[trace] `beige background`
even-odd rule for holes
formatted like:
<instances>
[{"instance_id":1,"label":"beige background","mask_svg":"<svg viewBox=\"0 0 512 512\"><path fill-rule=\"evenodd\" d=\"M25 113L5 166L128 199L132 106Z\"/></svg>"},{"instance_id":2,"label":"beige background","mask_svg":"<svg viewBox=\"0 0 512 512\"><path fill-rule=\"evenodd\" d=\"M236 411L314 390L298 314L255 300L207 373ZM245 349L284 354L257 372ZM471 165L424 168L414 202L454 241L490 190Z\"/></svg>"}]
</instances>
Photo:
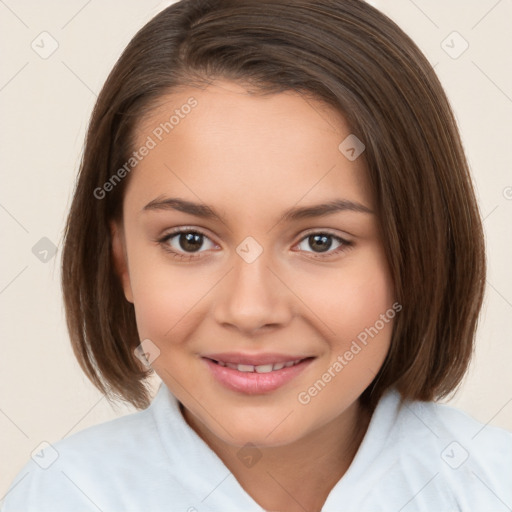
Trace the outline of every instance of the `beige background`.
<instances>
[{"instance_id":1,"label":"beige background","mask_svg":"<svg viewBox=\"0 0 512 512\"><path fill-rule=\"evenodd\" d=\"M83 376L72 354L65 327L59 280L59 267L62 232L88 119L98 91L118 56L133 35L148 20L170 2L132 0L74 0L65 2L0 0L0 28L3 63L0 73L0 111L3 126L0 137L2 185L0 192L0 223L3 237L0 272L1 342L0 373L1 384L0 409L1 452L0 501L9 483L41 441L53 442L84 428L133 411L125 405L114 410ZM512 4L510 0L385 0L371 2L392 18L417 42L434 66L446 90L456 114L475 179L487 237L489 268L486 302L482 314L475 361L453 403L483 422L512 429L512 299L511 246L512 194L511 150L512 134L512 32L510 28ZM49 259L45 264L32 252L34 245L38 254ZM51 243L58 249L52 258ZM52 55L44 54L58 45Z\"/></svg>"}]
</instances>

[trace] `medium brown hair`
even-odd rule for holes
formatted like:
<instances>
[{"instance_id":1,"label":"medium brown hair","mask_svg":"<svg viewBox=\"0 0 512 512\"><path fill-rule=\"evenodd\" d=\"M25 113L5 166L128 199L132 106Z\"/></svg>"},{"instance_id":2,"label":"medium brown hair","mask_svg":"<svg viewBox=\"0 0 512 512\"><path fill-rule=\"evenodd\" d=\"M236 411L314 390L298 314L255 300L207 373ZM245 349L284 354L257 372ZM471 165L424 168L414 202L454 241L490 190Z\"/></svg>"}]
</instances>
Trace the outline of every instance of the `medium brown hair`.
<instances>
[{"instance_id":1,"label":"medium brown hair","mask_svg":"<svg viewBox=\"0 0 512 512\"><path fill-rule=\"evenodd\" d=\"M110 399L124 399L138 408L148 407L150 398L145 371L133 354L139 342L133 305L126 300L114 269L109 221L121 217L123 196L129 175L100 200L95 194L128 159L133 149L136 125L161 96L181 86L204 85L219 77L244 83L265 94L292 90L320 99L340 112L366 148L364 153L388 262L401 311L395 318L389 353L377 376L361 397L366 404L375 404L386 389L395 385L405 398L431 400L446 396L458 386L470 361L485 282L485 262L483 232L466 159L450 104L431 66L414 42L389 18L361 0L181 0L162 11L137 33L114 66L99 96L91 118L77 183L66 227L62 266L62 282L67 322L75 355L90 380Z\"/></svg>"}]
</instances>

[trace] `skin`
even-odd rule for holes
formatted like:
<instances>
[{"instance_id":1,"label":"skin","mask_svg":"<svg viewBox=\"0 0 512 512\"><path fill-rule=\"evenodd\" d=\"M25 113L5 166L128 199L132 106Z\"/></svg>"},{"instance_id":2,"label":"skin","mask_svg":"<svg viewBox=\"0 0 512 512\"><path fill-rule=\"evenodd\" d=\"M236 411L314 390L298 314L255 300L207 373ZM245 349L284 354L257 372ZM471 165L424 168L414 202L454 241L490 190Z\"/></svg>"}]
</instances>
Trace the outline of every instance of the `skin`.
<instances>
[{"instance_id":1,"label":"skin","mask_svg":"<svg viewBox=\"0 0 512 512\"><path fill-rule=\"evenodd\" d=\"M319 217L278 222L286 208L314 205L336 199L351 200L374 210L373 198L367 183L364 154L350 162L337 147L351 132L341 114L317 100L307 99L293 91L270 95L251 94L240 84L219 79L204 88L180 89L168 95L142 120L138 128L136 147L140 147L158 125L192 96L199 104L140 162L130 176L124 199L122 224L112 223L114 258L127 300L134 304L140 339L150 339L161 352L151 366L183 405L184 419L213 449L253 499L267 510L319 511L333 486L346 472L367 429L371 415L361 407L358 398L378 372L389 350L392 320L306 405L298 402L298 393L307 390L351 345L359 333L376 322L394 303L393 287L375 214L346 210ZM201 356L211 352L279 352L316 358L299 376L271 393L250 396L224 387L214 379ZM143 210L148 203L164 195L209 204L225 220L205 219L175 210ZM197 252L183 250L179 235L165 242L157 242L173 228L197 229L206 235ZM250 235L264 250L251 264L245 261L235 250ZM256 445L262 458L248 469L236 455L248 441ZM328 252L321 252L306 235L325 232L334 235ZM164 246L189 255L194 259L174 259ZM335 236L348 240L351 245L340 245Z\"/></svg>"}]
</instances>

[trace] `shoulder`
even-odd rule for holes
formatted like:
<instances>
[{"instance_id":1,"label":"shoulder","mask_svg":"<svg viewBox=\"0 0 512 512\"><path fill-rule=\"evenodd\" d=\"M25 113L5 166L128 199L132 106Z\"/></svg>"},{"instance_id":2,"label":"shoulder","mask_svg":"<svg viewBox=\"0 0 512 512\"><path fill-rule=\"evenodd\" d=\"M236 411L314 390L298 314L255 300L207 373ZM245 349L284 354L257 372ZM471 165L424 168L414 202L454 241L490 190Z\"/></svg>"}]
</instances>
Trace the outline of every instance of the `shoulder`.
<instances>
[{"instance_id":1,"label":"shoulder","mask_svg":"<svg viewBox=\"0 0 512 512\"><path fill-rule=\"evenodd\" d=\"M155 423L150 410L146 409L97 425L87 428L68 437L52 443L43 443L41 451L33 454L31 458L18 473L9 488L2 506L2 512L31 511L97 510L101 503L108 502L111 490L107 487L117 485L115 475L122 481L122 475L127 473L130 468L141 466L150 456L156 463L163 453L157 443L158 437ZM108 481L109 486L103 484Z\"/></svg>"},{"instance_id":2,"label":"shoulder","mask_svg":"<svg viewBox=\"0 0 512 512\"><path fill-rule=\"evenodd\" d=\"M503 462L512 460L512 433L504 429L481 422L462 410L448 405L434 402L403 401L399 410L399 425L401 434L419 441L427 442L429 446L436 446L442 449L440 455L450 469L469 461L473 466L499 466Z\"/></svg>"},{"instance_id":3,"label":"shoulder","mask_svg":"<svg viewBox=\"0 0 512 512\"><path fill-rule=\"evenodd\" d=\"M394 425L386 445L389 453L393 453L388 460L394 461L395 467L387 476L397 484L409 489L410 498L417 504L446 506L446 510L508 510L512 503L512 432L480 422L465 412L449 405L434 402L400 401L395 393ZM388 405L394 401L387 397Z\"/></svg>"}]
</instances>

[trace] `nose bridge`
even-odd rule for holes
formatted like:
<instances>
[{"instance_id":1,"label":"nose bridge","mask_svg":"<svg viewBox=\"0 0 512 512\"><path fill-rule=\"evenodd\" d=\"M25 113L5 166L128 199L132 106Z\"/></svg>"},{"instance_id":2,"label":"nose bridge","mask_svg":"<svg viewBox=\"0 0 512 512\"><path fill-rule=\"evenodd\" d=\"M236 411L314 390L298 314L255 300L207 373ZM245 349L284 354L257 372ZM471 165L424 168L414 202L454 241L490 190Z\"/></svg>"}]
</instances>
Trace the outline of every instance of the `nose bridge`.
<instances>
[{"instance_id":1,"label":"nose bridge","mask_svg":"<svg viewBox=\"0 0 512 512\"><path fill-rule=\"evenodd\" d=\"M276 276L273 267L271 251L266 251L253 240L247 239L238 246L232 258L232 271L228 274L222 287L221 296L216 305L215 315L217 322L225 325L229 324L247 332L252 332L262 327L271 325L275 326L282 325L289 321L291 314L288 290Z\"/></svg>"}]
</instances>

